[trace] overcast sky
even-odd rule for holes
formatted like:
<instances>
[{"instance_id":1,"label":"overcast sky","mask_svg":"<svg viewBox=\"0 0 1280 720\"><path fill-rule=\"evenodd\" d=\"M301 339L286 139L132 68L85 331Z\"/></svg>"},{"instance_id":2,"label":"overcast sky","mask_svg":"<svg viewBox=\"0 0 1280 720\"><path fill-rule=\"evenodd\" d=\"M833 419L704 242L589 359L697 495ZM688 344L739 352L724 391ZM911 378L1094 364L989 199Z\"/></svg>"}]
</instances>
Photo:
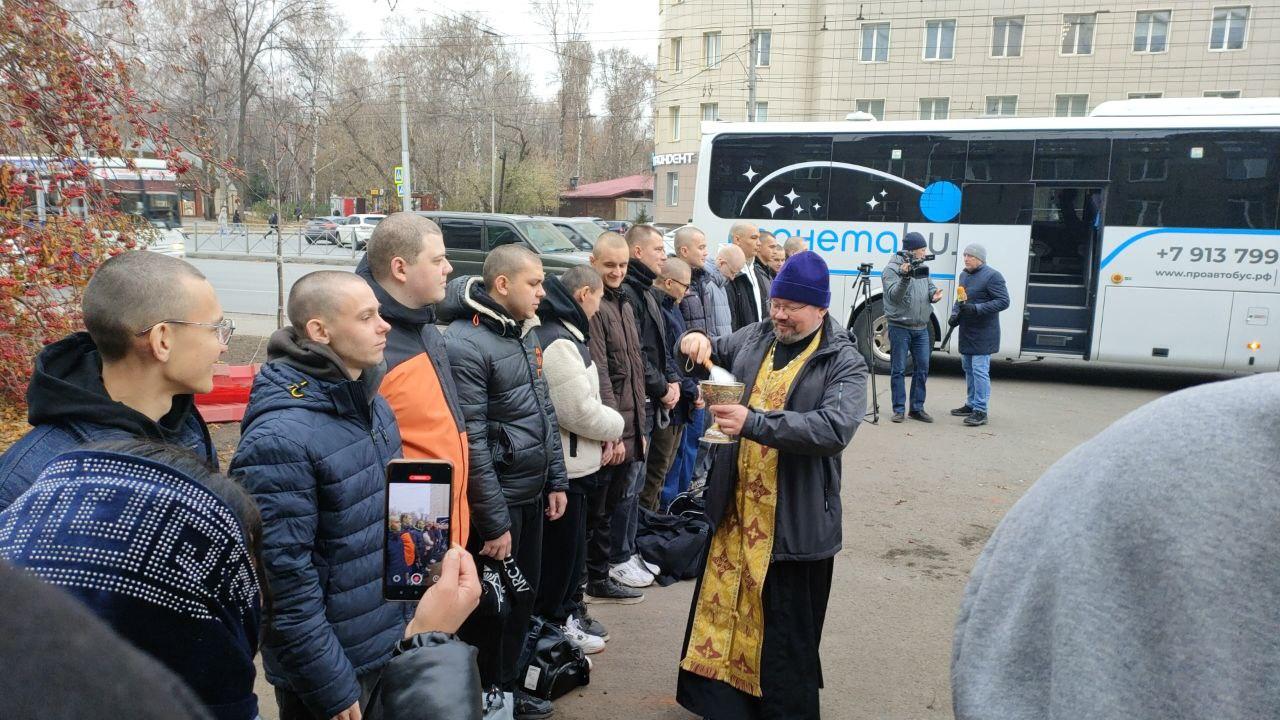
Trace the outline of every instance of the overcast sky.
<instances>
[{"instance_id":1,"label":"overcast sky","mask_svg":"<svg viewBox=\"0 0 1280 720\"><path fill-rule=\"evenodd\" d=\"M377 45L386 23L403 23L405 18L429 20L440 15L451 16L466 11L476 15L499 34L523 58L533 77L535 90L545 97L550 97L555 89L552 77L556 57L550 50L549 36L535 21L525 0L454 0L444 3L433 0L334 0L334 6L347 25L346 45L356 38L372 39L371 45ZM652 62L656 61L658 30L657 0L624 1L616 0L596 0L592 6L587 36L596 49L623 45ZM390 4L395 1L394 13Z\"/></svg>"}]
</instances>

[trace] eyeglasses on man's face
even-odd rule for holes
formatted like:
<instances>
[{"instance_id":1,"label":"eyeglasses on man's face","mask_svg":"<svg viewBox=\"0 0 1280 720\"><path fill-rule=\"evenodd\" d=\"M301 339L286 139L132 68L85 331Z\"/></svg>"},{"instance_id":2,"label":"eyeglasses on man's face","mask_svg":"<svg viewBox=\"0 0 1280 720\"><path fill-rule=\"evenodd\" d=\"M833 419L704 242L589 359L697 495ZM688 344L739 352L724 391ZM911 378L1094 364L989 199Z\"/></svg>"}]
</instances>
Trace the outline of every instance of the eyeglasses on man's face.
<instances>
[{"instance_id":1,"label":"eyeglasses on man's face","mask_svg":"<svg viewBox=\"0 0 1280 720\"><path fill-rule=\"evenodd\" d=\"M159 325L164 324L174 324L209 328L215 331L219 344L227 345L235 330L235 322L227 317L219 321L211 323L169 319L158 321L135 334L140 337L145 335Z\"/></svg>"}]
</instances>

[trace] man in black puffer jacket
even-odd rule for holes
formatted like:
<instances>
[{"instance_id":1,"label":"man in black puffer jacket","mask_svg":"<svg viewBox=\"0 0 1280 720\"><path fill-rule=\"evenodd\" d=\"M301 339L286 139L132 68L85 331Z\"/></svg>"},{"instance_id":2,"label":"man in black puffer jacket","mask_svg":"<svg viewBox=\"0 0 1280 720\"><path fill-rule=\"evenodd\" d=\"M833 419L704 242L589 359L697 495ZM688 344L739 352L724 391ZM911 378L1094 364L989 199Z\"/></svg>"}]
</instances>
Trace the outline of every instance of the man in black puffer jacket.
<instances>
[{"instance_id":1,"label":"man in black puffer jacket","mask_svg":"<svg viewBox=\"0 0 1280 720\"><path fill-rule=\"evenodd\" d=\"M544 273L538 257L520 245L504 245L489 253L482 268L483 278L463 277L450 282L445 300L437 309L440 318L450 323L445 334L447 350L465 419L471 460L467 489L473 527L469 549L500 561L511 555L536 593L540 574L543 519L558 520L566 508L568 483L556 417L542 373L542 351L533 328L537 326L536 310L543 296ZM505 692L516 690L516 667L529 621L529 607L515 607L501 622L497 669L482 648L481 673L486 686L497 682ZM484 648L493 629L480 620L465 627L463 636ZM533 697L517 693L517 716L540 716L550 708L531 710L538 704Z\"/></svg>"}]
</instances>

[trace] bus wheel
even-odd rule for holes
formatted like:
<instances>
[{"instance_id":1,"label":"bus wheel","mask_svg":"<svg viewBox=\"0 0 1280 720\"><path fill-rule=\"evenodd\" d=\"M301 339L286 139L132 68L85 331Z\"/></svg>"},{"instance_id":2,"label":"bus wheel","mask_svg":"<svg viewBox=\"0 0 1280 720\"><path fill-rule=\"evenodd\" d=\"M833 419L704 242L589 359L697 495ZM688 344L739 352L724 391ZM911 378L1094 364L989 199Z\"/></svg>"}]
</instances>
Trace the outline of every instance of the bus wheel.
<instances>
[{"instance_id":1,"label":"bus wheel","mask_svg":"<svg viewBox=\"0 0 1280 720\"><path fill-rule=\"evenodd\" d=\"M877 373L885 374L890 371L890 345L887 320L884 316L882 300L875 299L854 318L851 326L856 336L860 349Z\"/></svg>"}]
</instances>

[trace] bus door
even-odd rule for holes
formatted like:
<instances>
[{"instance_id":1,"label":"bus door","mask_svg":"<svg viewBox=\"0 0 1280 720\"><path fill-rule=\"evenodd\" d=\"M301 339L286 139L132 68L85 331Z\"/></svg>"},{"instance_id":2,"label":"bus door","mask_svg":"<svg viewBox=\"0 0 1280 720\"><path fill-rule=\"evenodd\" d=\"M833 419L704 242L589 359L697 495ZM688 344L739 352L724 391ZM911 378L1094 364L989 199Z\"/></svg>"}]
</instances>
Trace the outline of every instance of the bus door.
<instances>
[{"instance_id":1,"label":"bus door","mask_svg":"<svg viewBox=\"0 0 1280 720\"><path fill-rule=\"evenodd\" d=\"M1026 299L1027 327L1022 339L1022 351L1027 354L1053 354L1087 357L1093 316L1092 301L1101 246L1103 189L1100 185L1041 184L1035 186L1031 246L1028 261Z\"/></svg>"},{"instance_id":2,"label":"bus door","mask_svg":"<svg viewBox=\"0 0 1280 720\"><path fill-rule=\"evenodd\" d=\"M1031 247L1035 185L1030 183L965 183L962 188L960 219L955 266L957 280L964 269L963 250L969 244L980 244L987 250L987 263L1000 272L1006 280L1011 306L1000 314L1001 346L998 354L1003 357L1018 357L1021 351L1025 324L1024 310L1026 301L1028 260ZM952 337L948 351L958 354L958 338ZM954 296L945 299L949 306L956 301Z\"/></svg>"}]
</instances>

